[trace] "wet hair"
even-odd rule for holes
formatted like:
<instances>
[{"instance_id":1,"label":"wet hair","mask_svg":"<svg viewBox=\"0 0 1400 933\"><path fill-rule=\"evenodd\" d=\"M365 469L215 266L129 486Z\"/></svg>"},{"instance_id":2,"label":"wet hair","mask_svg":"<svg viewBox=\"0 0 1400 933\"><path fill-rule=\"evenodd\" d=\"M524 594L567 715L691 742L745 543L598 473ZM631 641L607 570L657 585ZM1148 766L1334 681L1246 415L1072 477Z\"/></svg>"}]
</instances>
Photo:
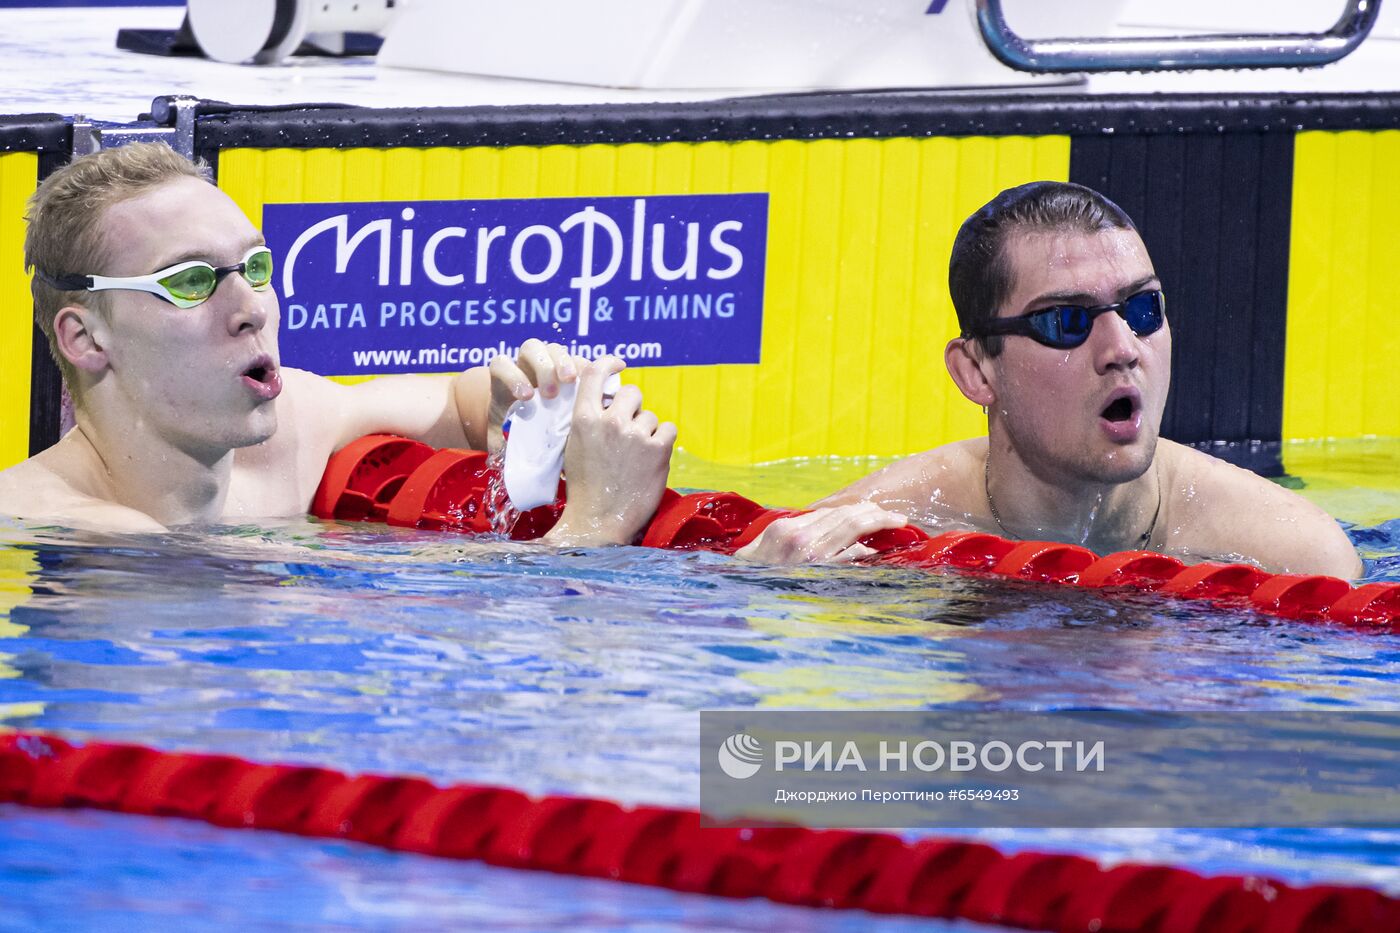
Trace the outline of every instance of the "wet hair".
<instances>
[{"instance_id":1,"label":"wet hair","mask_svg":"<svg viewBox=\"0 0 1400 933\"><path fill-rule=\"evenodd\" d=\"M960 228L953 245L949 268L949 289L962 334L969 335L983 323L995 318L1012 291L1014 273L1006 254L1006 244L1013 234L1038 231L1091 233L1114 229L1136 230L1136 226L1120 207L1103 195L1087 187L1067 182L1037 181L1006 189L969 217ZM1003 347L1001 336L979 337L989 356L997 356Z\"/></svg>"},{"instance_id":2,"label":"wet hair","mask_svg":"<svg viewBox=\"0 0 1400 933\"><path fill-rule=\"evenodd\" d=\"M135 143L77 158L45 179L28 202L25 248L25 270L39 270L49 276L101 274L111 257L111 246L104 234L104 214L112 205L140 195L163 184L187 177L213 182L207 165L189 161L163 143ZM36 323L47 339L50 351L76 401L77 387L73 368L57 349L54 328L55 315L64 307L78 305L106 314L105 293L57 289L34 276L30 282Z\"/></svg>"}]
</instances>

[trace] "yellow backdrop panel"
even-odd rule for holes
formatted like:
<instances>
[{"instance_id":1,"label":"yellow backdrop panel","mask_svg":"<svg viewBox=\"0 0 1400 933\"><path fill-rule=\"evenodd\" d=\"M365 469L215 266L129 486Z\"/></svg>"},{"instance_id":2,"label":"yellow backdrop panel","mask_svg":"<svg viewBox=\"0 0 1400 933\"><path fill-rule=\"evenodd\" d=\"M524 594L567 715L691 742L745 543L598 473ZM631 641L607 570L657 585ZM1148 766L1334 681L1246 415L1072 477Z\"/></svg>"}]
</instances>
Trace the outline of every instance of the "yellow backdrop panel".
<instances>
[{"instance_id":1,"label":"yellow backdrop panel","mask_svg":"<svg viewBox=\"0 0 1400 933\"><path fill-rule=\"evenodd\" d=\"M1377 132L1303 132L1296 138L1283 421L1283 439L1378 436L1400 437L1400 332L1396 325L1393 276L1400 258L1400 129Z\"/></svg>"},{"instance_id":2,"label":"yellow backdrop panel","mask_svg":"<svg viewBox=\"0 0 1400 933\"><path fill-rule=\"evenodd\" d=\"M29 441L30 397L33 318L28 279L23 273L24 205L37 186L37 156L32 153L0 154L0 269L7 270L0 277L0 307L6 310L0 317L0 470L27 458Z\"/></svg>"},{"instance_id":3,"label":"yellow backdrop panel","mask_svg":"<svg viewBox=\"0 0 1400 933\"><path fill-rule=\"evenodd\" d=\"M645 392L649 406L680 426L680 445L695 456L721 463L751 463L798 456L897 456L984 431L981 412L959 395L944 371L941 350L957 329L946 286L947 259L960 220L1005 187L1036 179L1068 179L1070 143L1067 137L881 139L875 140L765 141L454 149L230 150L220 153L219 183L260 225L263 204L338 201L616 196L756 192L769 193L769 235L761 364L634 369L630 376Z\"/></svg>"}]
</instances>

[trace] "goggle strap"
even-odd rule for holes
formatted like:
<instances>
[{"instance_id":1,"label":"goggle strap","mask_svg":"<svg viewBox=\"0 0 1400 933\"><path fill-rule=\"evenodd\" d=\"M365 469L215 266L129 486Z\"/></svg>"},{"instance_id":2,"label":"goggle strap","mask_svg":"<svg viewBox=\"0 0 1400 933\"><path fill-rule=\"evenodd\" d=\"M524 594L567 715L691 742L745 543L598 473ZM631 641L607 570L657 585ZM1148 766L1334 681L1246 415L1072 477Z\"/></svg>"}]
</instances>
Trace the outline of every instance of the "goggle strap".
<instances>
[{"instance_id":1,"label":"goggle strap","mask_svg":"<svg viewBox=\"0 0 1400 933\"><path fill-rule=\"evenodd\" d=\"M53 288L65 291L78 291L91 289L93 281L91 276L72 274L65 274L53 276L35 268L35 275L39 280Z\"/></svg>"}]
</instances>

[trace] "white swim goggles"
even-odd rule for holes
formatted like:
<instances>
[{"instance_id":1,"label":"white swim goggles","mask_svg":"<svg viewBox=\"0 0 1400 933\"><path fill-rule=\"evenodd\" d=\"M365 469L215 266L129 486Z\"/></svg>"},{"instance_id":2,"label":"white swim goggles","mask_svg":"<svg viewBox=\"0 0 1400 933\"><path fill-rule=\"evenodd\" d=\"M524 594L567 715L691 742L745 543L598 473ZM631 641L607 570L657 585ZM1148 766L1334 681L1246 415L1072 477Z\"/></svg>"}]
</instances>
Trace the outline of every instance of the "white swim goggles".
<instances>
[{"instance_id":1,"label":"white swim goggles","mask_svg":"<svg viewBox=\"0 0 1400 933\"><path fill-rule=\"evenodd\" d=\"M239 272L253 289L260 291L269 287L273 273L273 255L267 246L256 246L249 250L240 263L220 268L201 260L186 261L144 276L115 277L73 274L52 276L36 270L37 277L52 287L68 291L136 290L151 293L182 309L193 308L208 300L225 277Z\"/></svg>"}]
</instances>

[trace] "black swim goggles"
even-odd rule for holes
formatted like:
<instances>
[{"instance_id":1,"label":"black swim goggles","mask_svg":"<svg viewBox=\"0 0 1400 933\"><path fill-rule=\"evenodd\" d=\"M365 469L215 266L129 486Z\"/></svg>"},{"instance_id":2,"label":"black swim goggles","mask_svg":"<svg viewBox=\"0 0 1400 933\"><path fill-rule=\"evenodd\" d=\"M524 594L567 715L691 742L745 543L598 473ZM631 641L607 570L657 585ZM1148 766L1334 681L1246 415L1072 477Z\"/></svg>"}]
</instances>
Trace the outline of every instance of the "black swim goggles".
<instances>
[{"instance_id":1,"label":"black swim goggles","mask_svg":"<svg viewBox=\"0 0 1400 933\"><path fill-rule=\"evenodd\" d=\"M1160 289L1139 292L1119 302L1095 307L1071 305L1055 306L1008 318L999 318L984 322L963 337L979 337L1017 335L1026 336L1043 345L1058 349L1071 349L1081 345L1088 339L1098 315L1116 311L1138 337L1145 337L1159 330L1165 321L1165 297Z\"/></svg>"},{"instance_id":2,"label":"black swim goggles","mask_svg":"<svg viewBox=\"0 0 1400 933\"><path fill-rule=\"evenodd\" d=\"M201 260L182 262L144 276L113 277L75 274L52 276L36 271L38 278L54 288L72 291L133 290L151 293L182 309L194 308L209 299L223 279L232 273L240 273L254 290L260 291L269 287L273 273L273 260L271 250L262 245L251 248L240 263L220 268Z\"/></svg>"}]
</instances>

